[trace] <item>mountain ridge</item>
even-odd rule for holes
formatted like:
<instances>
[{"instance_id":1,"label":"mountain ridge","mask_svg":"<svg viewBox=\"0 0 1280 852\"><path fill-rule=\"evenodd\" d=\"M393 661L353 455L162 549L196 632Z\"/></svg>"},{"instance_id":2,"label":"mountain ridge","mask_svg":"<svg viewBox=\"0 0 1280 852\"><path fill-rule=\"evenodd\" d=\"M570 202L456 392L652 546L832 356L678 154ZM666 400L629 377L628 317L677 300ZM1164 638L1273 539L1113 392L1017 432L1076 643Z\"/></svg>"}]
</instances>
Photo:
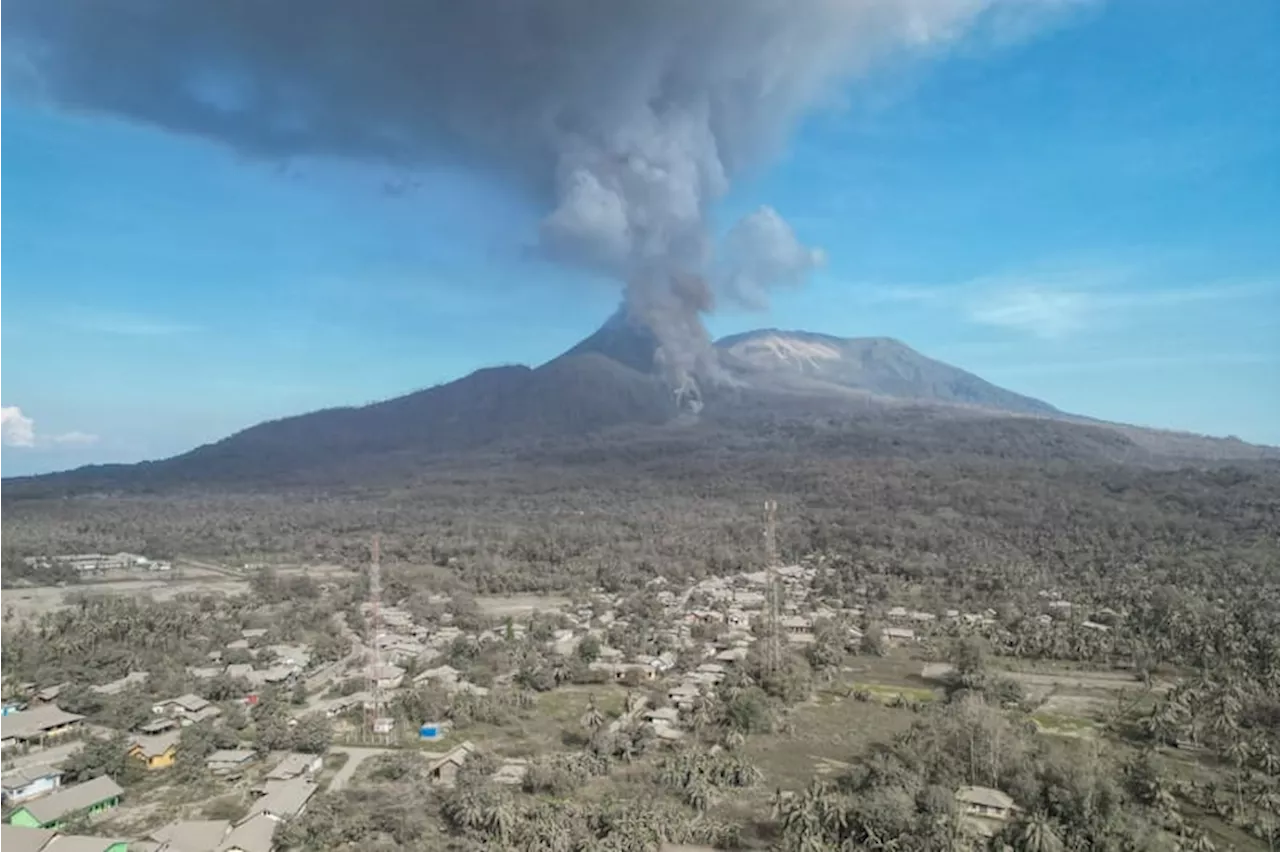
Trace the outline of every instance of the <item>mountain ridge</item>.
<instances>
[{"instance_id":1,"label":"mountain ridge","mask_svg":"<svg viewBox=\"0 0 1280 852\"><path fill-rule=\"evenodd\" d=\"M537 367L510 365L483 368L447 383L367 405L330 408L263 422L171 458L130 465L97 465L59 473L6 479L6 491L32 489L141 488L334 479L357 481L374 470L411 469L432 458L553 447L571 455L572 447L606 444L624 456L627 443L646 440L707 441L746 448L758 440L794 442L799 452L854 445L867 453L935 454L952 450L990 454L1004 453L994 436L1004 435L1018 457L1108 461L1153 461L1163 457L1201 460L1276 458L1280 452L1240 442L1108 423L1062 412L1047 403L1002 388L887 337L845 338L814 332L761 329L727 336L714 342L718 373L702 379L707 408L700 417L690 417L655 371L656 336L620 312L575 346Z\"/></svg>"}]
</instances>

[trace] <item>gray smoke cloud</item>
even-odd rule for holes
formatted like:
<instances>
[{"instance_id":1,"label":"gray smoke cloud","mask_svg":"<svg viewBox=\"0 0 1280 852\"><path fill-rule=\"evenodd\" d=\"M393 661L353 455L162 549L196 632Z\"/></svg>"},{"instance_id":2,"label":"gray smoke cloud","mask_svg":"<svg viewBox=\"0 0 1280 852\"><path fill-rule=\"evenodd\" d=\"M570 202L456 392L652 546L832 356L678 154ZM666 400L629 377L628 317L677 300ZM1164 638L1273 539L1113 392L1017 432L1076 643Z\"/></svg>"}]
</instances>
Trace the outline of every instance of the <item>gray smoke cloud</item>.
<instances>
[{"instance_id":1,"label":"gray smoke cloud","mask_svg":"<svg viewBox=\"0 0 1280 852\"><path fill-rule=\"evenodd\" d=\"M102 113L208 139L266 158L327 155L415 167L448 162L496 174L546 212L539 233L542 250L555 259L617 278L625 285L629 310L653 328L661 344L661 361L676 387L689 387L695 374L711 370L701 315L714 305L707 275L716 253L709 239L711 213L737 176L768 159L800 115L836 92L833 87L890 53L936 48L1000 9L1055 6L1071 0L362 0L7 0L3 26L5 76L57 107ZM816 259L774 212L761 210L729 233L728 285L734 298L758 305L776 283L796 284Z\"/></svg>"},{"instance_id":2,"label":"gray smoke cloud","mask_svg":"<svg viewBox=\"0 0 1280 852\"><path fill-rule=\"evenodd\" d=\"M797 287L803 285L812 271L822 266L826 259L824 250L802 245L789 225L772 207L764 206L735 223L726 236L719 251L718 279L722 292L745 307L760 310L767 308L769 291L777 287Z\"/></svg>"}]
</instances>

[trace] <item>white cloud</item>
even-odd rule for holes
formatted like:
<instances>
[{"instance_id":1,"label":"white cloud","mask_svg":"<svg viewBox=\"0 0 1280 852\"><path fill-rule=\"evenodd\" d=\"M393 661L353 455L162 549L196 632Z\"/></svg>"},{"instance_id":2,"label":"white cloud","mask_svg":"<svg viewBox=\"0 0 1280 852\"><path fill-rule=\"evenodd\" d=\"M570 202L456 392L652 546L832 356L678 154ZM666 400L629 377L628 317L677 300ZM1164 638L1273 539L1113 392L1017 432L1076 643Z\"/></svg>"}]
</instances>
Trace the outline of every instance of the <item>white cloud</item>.
<instances>
[{"instance_id":1,"label":"white cloud","mask_svg":"<svg viewBox=\"0 0 1280 852\"><path fill-rule=\"evenodd\" d=\"M74 431L51 435L37 435L33 418L25 416L19 406L3 406L0 410L0 443L7 447L30 448L53 446L86 446L98 442L98 436L80 431Z\"/></svg>"},{"instance_id":2,"label":"white cloud","mask_svg":"<svg viewBox=\"0 0 1280 852\"><path fill-rule=\"evenodd\" d=\"M4 446L21 447L31 447L35 445L34 421L24 415L18 406L5 406L0 408L0 441Z\"/></svg>"}]
</instances>

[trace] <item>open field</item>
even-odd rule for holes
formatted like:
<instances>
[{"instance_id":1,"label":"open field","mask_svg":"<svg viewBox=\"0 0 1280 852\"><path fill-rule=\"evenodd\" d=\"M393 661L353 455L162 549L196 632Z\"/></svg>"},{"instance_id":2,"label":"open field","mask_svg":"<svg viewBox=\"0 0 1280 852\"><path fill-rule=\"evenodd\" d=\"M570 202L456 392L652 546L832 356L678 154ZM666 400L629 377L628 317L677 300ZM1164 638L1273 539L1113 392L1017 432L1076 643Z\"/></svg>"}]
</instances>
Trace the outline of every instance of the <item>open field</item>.
<instances>
[{"instance_id":1,"label":"open field","mask_svg":"<svg viewBox=\"0 0 1280 852\"><path fill-rule=\"evenodd\" d=\"M475 600L482 613L490 617L525 616L538 611L554 611L567 609L571 603L567 597L530 595L516 595L512 596L477 596Z\"/></svg>"},{"instance_id":2,"label":"open field","mask_svg":"<svg viewBox=\"0 0 1280 852\"><path fill-rule=\"evenodd\" d=\"M6 617L10 615L17 620L32 619L67 606L70 599L79 594L147 595L156 600L169 600L181 594L211 594L234 595L248 590L248 582L211 575L207 577L175 577L171 579L139 579L86 583L71 585L6 589L2 596Z\"/></svg>"},{"instance_id":3,"label":"open field","mask_svg":"<svg viewBox=\"0 0 1280 852\"><path fill-rule=\"evenodd\" d=\"M813 700L795 708L790 716L791 734L759 734L748 739L745 749L747 756L765 774L760 790L771 792L777 788L797 790L805 786L815 773L827 775L872 742L885 741L910 726L917 717L908 710L891 708L877 702L862 702L824 691Z\"/></svg>"},{"instance_id":4,"label":"open field","mask_svg":"<svg viewBox=\"0 0 1280 852\"><path fill-rule=\"evenodd\" d=\"M1031 695L1046 694L1055 689L1079 693L1114 693L1121 690L1134 692L1145 691L1146 687L1131 674L1107 671L1078 671L1065 670L1056 672L1003 671L1001 674L1022 684ZM1159 693L1168 691L1172 686L1172 682L1156 680L1151 685L1152 691Z\"/></svg>"}]
</instances>

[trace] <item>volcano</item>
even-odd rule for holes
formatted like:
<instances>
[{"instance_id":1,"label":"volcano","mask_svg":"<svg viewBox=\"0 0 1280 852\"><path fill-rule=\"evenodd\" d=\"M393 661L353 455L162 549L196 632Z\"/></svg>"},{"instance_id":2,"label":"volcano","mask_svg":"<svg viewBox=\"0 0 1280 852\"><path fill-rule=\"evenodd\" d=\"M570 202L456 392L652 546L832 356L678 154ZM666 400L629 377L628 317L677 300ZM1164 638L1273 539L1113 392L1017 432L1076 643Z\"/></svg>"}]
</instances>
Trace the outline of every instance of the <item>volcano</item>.
<instances>
[{"instance_id":1,"label":"volcano","mask_svg":"<svg viewBox=\"0 0 1280 852\"><path fill-rule=\"evenodd\" d=\"M693 418L657 371L657 341L652 332L620 311L575 347L535 368L520 365L485 368L452 382L365 406L328 409L263 423L173 458L131 465L99 465L47 476L6 479L6 494L265 483L314 482L359 483L372 476L410 470L431 459L470 453L519 452L554 445L566 459L584 442L598 451L602 441L623 454L629 441L680 431L688 440L705 440L728 446L786 435L800 453L808 448L794 436L822 433L827 441L852 434L872 452L931 453L958 451L1106 461L1276 458L1276 451L1237 441L1112 424L1065 413L1049 404L999 387L961 369L928 357L891 338L844 338L804 331L756 330L715 341L716 375L700 378L707 409Z\"/></svg>"}]
</instances>

